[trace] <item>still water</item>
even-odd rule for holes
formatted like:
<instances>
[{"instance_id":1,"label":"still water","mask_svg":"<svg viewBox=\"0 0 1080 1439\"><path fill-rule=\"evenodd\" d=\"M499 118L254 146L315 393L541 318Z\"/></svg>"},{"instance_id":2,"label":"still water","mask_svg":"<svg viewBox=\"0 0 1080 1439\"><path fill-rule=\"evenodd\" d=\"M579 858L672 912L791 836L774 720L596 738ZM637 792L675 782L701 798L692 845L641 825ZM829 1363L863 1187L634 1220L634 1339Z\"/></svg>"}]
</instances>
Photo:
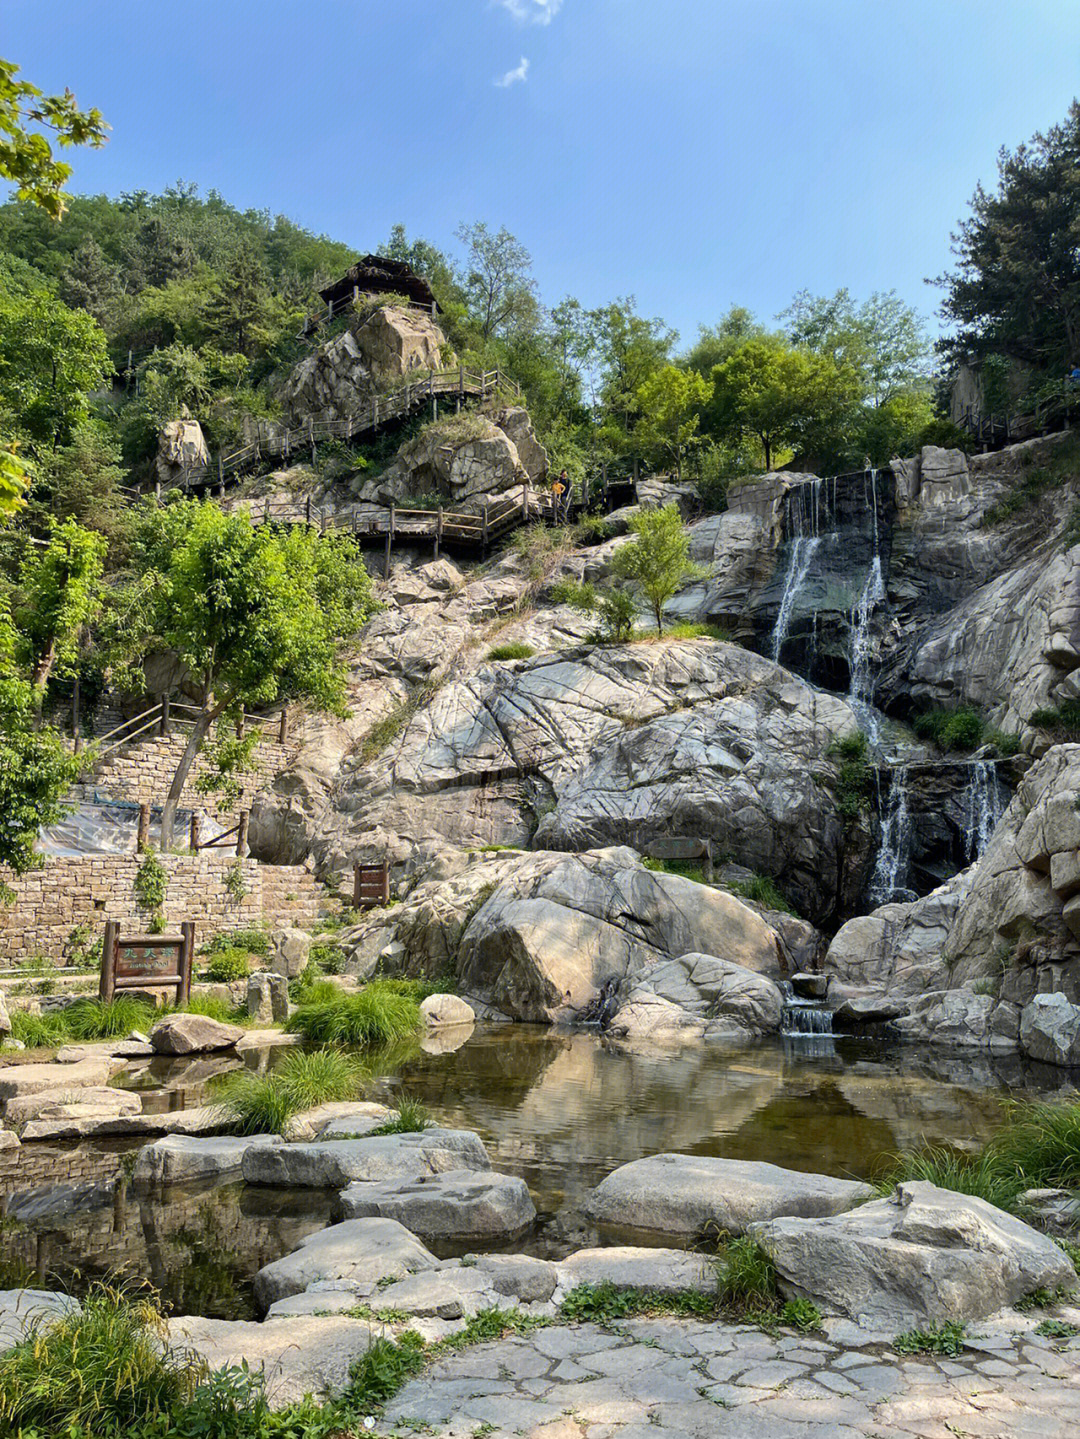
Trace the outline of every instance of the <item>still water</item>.
<instances>
[{"instance_id":1,"label":"still water","mask_svg":"<svg viewBox=\"0 0 1080 1439\"><path fill-rule=\"evenodd\" d=\"M664 1150L758 1160L846 1177L871 1178L898 1150L924 1143L976 1147L994 1132L1005 1098L1069 1088L1063 1073L985 1056L957 1056L843 1040L779 1039L737 1051L711 1046L639 1052L622 1049L591 1033L560 1034L534 1026L481 1027L456 1051L416 1052L370 1083L370 1096L392 1102L405 1092L422 1100L437 1123L479 1131L497 1169L525 1178L540 1214L533 1234L513 1247L554 1257L599 1238L581 1211L586 1192L619 1164ZM92 1279L121 1273L152 1282L175 1311L230 1317L251 1313L250 1281L255 1272L328 1222L332 1194L226 1185L153 1194L132 1190L125 1179L124 1145L30 1146L0 1155L0 1207L4 1215L0 1288L44 1276L46 1283L79 1289ZM147 1108L164 1109L204 1102L209 1082L231 1061L213 1058L169 1064L157 1060L132 1076ZM273 1063L273 1052L251 1062Z\"/></svg>"}]
</instances>

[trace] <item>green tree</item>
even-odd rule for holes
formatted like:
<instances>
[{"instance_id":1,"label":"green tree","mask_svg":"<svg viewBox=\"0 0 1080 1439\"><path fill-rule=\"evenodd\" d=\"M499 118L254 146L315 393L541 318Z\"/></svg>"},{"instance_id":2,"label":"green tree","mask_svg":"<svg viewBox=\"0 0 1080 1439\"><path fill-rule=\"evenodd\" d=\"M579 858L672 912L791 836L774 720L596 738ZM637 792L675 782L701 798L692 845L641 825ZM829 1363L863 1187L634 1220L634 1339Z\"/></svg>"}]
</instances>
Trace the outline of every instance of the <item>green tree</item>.
<instances>
[{"instance_id":1,"label":"green tree","mask_svg":"<svg viewBox=\"0 0 1080 1439\"><path fill-rule=\"evenodd\" d=\"M701 408L712 395L712 383L693 371L667 365L655 372L638 389L638 403L641 413L636 432L639 439L647 449L654 450L673 461L677 478L681 479L683 458L697 437Z\"/></svg>"},{"instance_id":2,"label":"green tree","mask_svg":"<svg viewBox=\"0 0 1080 1439\"><path fill-rule=\"evenodd\" d=\"M1011 152L1004 149L999 154L997 190L990 192L979 185L971 201L970 214L952 237L956 269L938 281L946 290L942 313L959 328L946 347L953 353L999 354L1060 374L1080 361L1080 100L1074 100L1064 121Z\"/></svg>"},{"instance_id":3,"label":"green tree","mask_svg":"<svg viewBox=\"0 0 1080 1439\"><path fill-rule=\"evenodd\" d=\"M539 313L529 251L503 227L494 235L483 221L469 226L461 225L455 233L466 249L466 268L463 287L470 313L484 342L519 326L535 324Z\"/></svg>"},{"instance_id":4,"label":"green tree","mask_svg":"<svg viewBox=\"0 0 1080 1439\"><path fill-rule=\"evenodd\" d=\"M70 90L59 96L46 96L38 87L18 78L20 66L0 59L0 177L17 185L16 199L36 205L53 218L58 220L66 208L62 190L71 174L71 166L55 157L53 143L62 148L84 145L99 147L105 143L107 126L98 110L80 111Z\"/></svg>"},{"instance_id":5,"label":"green tree","mask_svg":"<svg viewBox=\"0 0 1080 1439\"><path fill-rule=\"evenodd\" d=\"M60 734L52 727L38 728L36 724L38 693L32 683L21 673L15 659L16 635L8 611L0 602L0 817L0 861L21 875L38 863L33 847L41 827L55 822L64 815L63 795L78 776L86 760L69 752ZM7 897L0 883L0 898Z\"/></svg>"},{"instance_id":6,"label":"green tree","mask_svg":"<svg viewBox=\"0 0 1080 1439\"><path fill-rule=\"evenodd\" d=\"M85 309L105 331L114 330L123 300L123 292L119 267L109 262L95 239L90 235L75 253L61 282L59 296L68 307Z\"/></svg>"},{"instance_id":7,"label":"green tree","mask_svg":"<svg viewBox=\"0 0 1080 1439\"><path fill-rule=\"evenodd\" d=\"M787 332L793 344L823 354L855 372L865 402L878 408L901 393L926 389L929 375L930 345L922 318L893 292L876 292L860 306L853 302L847 289L840 289L831 297L816 297L802 290L780 318L788 320Z\"/></svg>"},{"instance_id":8,"label":"green tree","mask_svg":"<svg viewBox=\"0 0 1080 1439\"><path fill-rule=\"evenodd\" d=\"M214 721L239 709L299 698L336 714L344 714L345 672L338 656L343 643L354 636L374 608L369 576L350 537L321 536L303 526L280 532L270 526L254 527L245 513L224 514L214 503L189 501L169 506L151 515L143 541L143 560L154 581L145 590L144 636L171 649L196 678L200 693L199 714L174 775L163 812L162 847L170 845L176 806L197 753Z\"/></svg>"},{"instance_id":9,"label":"green tree","mask_svg":"<svg viewBox=\"0 0 1080 1439\"><path fill-rule=\"evenodd\" d=\"M84 631L100 610L102 579L107 540L95 531L84 529L71 519L53 526L44 548L31 547L20 569L13 615L16 628L16 656L34 691L38 715L49 678L72 672Z\"/></svg>"},{"instance_id":10,"label":"green tree","mask_svg":"<svg viewBox=\"0 0 1080 1439\"><path fill-rule=\"evenodd\" d=\"M658 632L663 632L663 607L689 581L706 576L707 572L689 560L689 540L678 507L673 503L661 508L641 510L629 520L629 526L634 538L614 552L612 567L616 575L633 583L652 607Z\"/></svg>"},{"instance_id":11,"label":"green tree","mask_svg":"<svg viewBox=\"0 0 1080 1439\"><path fill-rule=\"evenodd\" d=\"M69 443L41 457L28 507L27 522L30 528L39 531L48 524L48 516L61 521L69 519L102 533L109 542L108 560L112 568L125 560L133 516L130 499L120 491L126 479L117 442L110 427L98 420L89 420L76 429Z\"/></svg>"},{"instance_id":12,"label":"green tree","mask_svg":"<svg viewBox=\"0 0 1080 1439\"><path fill-rule=\"evenodd\" d=\"M105 385L111 372L105 335L89 314L69 308L44 291L25 298L0 297L0 409L33 441L55 445L67 442L77 425L87 417L89 394Z\"/></svg>"},{"instance_id":13,"label":"green tree","mask_svg":"<svg viewBox=\"0 0 1080 1439\"><path fill-rule=\"evenodd\" d=\"M211 335L227 342L227 348L247 356L253 352L257 331L266 319L270 299L267 270L252 244L244 244L233 255L220 279L215 286L206 310L206 321Z\"/></svg>"},{"instance_id":14,"label":"green tree","mask_svg":"<svg viewBox=\"0 0 1080 1439\"><path fill-rule=\"evenodd\" d=\"M732 306L726 315L714 326L700 326L698 339L679 361L685 368L693 370L706 379L710 379L714 367L724 361L746 339L767 333L746 307Z\"/></svg>"},{"instance_id":15,"label":"green tree","mask_svg":"<svg viewBox=\"0 0 1080 1439\"><path fill-rule=\"evenodd\" d=\"M791 346L783 336L763 336L747 339L713 372L714 392L709 417L711 431L720 438L736 442L747 432L755 435L762 445L766 469L770 469L779 449L791 446L812 453L841 449L858 396L857 380L850 368L829 357Z\"/></svg>"}]
</instances>

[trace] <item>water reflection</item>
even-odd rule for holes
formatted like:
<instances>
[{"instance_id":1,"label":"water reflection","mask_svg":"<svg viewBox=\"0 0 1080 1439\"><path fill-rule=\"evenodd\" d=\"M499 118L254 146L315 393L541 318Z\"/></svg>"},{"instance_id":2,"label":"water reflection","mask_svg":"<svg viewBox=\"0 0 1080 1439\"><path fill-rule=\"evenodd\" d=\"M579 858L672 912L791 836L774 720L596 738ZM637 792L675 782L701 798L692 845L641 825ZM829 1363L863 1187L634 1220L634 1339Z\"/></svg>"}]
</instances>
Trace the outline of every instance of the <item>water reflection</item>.
<instances>
[{"instance_id":1,"label":"water reflection","mask_svg":"<svg viewBox=\"0 0 1080 1439\"><path fill-rule=\"evenodd\" d=\"M977 1147L999 1123L1001 1100L1020 1091L1038 1094L1071 1087L1065 1074L987 1055L952 1055L838 1039L828 1050L779 1040L740 1050L697 1046L679 1050L628 1051L591 1034L558 1034L540 1027L480 1027L452 1053L410 1046L371 1068L370 1094L388 1100L405 1091L421 1099L440 1123L479 1130L497 1168L526 1178L542 1218L524 1248L552 1255L596 1239L580 1212L586 1192L617 1165L664 1149L767 1161L794 1168L865 1179L899 1149L923 1143ZM4 1215L0 1289L34 1273L81 1287L89 1279L120 1271L155 1283L175 1310L227 1317L251 1313L250 1280L258 1269L328 1223L333 1193L250 1188L237 1184L151 1193L130 1191L126 1177L133 1145L114 1144L34 1145L0 1153L0 1207ZM129 1081L143 1092L145 1107L169 1109L203 1102L222 1064L220 1057L149 1065ZM247 1059L258 1065L275 1062L273 1053Z\"/></svg>"}]
</instances>

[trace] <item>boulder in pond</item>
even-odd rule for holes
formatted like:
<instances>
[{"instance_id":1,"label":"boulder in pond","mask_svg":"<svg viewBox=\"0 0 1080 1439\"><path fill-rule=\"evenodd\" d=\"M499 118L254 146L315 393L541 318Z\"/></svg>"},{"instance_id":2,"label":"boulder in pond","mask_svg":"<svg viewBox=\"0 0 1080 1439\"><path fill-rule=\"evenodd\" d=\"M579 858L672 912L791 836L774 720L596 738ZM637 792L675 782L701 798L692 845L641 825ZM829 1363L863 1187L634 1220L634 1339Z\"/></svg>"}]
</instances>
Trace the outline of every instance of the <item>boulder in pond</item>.
<instances>
[{"instance_id":1,"label":"boulder in pond","mask_svg":"<svg viewBox=\"0 0 1080 1439\"><path fill-rule=\"evenodd\" d=\"M177 1013L160 1020L150 1032L150 1042L156 1053L171 1056L180 1056L192 1053L233 1048L245 1032L240 1026L224 1023L203 1015L188 1013Z\"/></svg>"},{"instance_id":2,"label":"boulder in pond","mask_svg":"<svg viewBox=\"0 0 1080 1439\"><path fill-rule=\"evenodd\" d=\"M1022 1010L1020 1016L1020 1047L1027 1056L1033 1059L1060 1066L1080 1066L1080 1005L1072 1004L1062 992L1036 994Z\"/></svg>"},{"instance_id":3,"label":"boulder in pond","mask_svg":"<svg viewBox=\"0 0 1080 1439\"><path fill-rule=\"evenodd\" d=\"M245 1181L252 1184L341 1189L353 1182L409 1181L422 1175L465 1169L490 1171L490 1159L479 1137L472 1131L431 1128L424 1131L356 1139L325 1140L249 1149L243 1157L242 1171Z\"/></svg>"},{"instance_id":4,"label":"boulder in pond","mask_svg":"<svg viewBox=\"0 0 1080 1439\"><path fill-rule=\"evenodd\" d=\"M586 1210L592 1218L607 1225L673 1235L699 1235L714 1227L733 1234L744 1234L751 1224L783 1215L813 1218L836 1215L874 1196L869 1185L824 1175L789 1170L766 1163L681 1154L663 1153L627 1163L610 1173L586 1200Z\"/></svg>"},{"instance_id":5,"label":"boulder in pond","mask_svg":"<svg viewBox=\"0 0 1080 1439\"><path fill-rule=\"evenodd\" d=\"M1049 1237L980 1199L942 1189L922 1180L901 1183L891 1196L839 1215L812 1218L782 1217L752 1226L751 1233L772 1256L783 1293L808 1298L825 1310L838 1311L872 1328L897 1332L937 1322L977 1320L1017 1302L1036 1290L1073 1289L1078 1278L1068 1257Z\"/></svg>"},{"instance_id":6,"label":"boulder in pond","mask_svg":"<svg viewBox=\"0 0 1080 1439\"><path fill-rule=\"evenodd\" d=\"M240 1177L243 1156L252 1146L279 1145L284 1142L279 1135L266 1134L251 1136L208 1136L168 1135L145 1147L138 1155L132 1177L136 1184L176 1185L201 1181Z\"/></svg>"},{"instance_id":7,"label":"boulder in pond","mask_svg":"<svg viewBox=\"0 0 1080 1439\"><path fill-rule=\"evenodd\" d=\"M482 1240L508 1239L521 1234L535 1220L536 1212L526 1184L519 1178L490 1171L459 1169L403 1180L397 1179L373 1183L352 1183L341 1192L337 1206L342 1218L378 1216L396 1219L423 1240L456 1238Z\"/></svg>"},{"instance_id":8,"label":"boulder in pond","mask_svg":"<svg viewBox=\"0 0 1080 1439\"><path fill-rule=\"evenodd\" d=\"M419 1270L437 1268L439 1262L414 1235L394 1219L370 1217L342 1222L308 1236L296 1250L260 1270L253 1281L256 1299L263 1309L278 1300L303 1291L318 1282L330 1281L336 1284L372 1288L389 1278L399 1278Z\"/></svg>"},{"instance_id":9,"label":"boulder in pond","mask_svg":"<svg viewBox=\"0 0 1080 1439\"><path fill-rule=\"evenodd\" d=\"M475 1022L475 1011L466 1001L455 995L447 993L438 993L427 996L420 1004L421 1016L425 1025L429 1028L470 1025Z\"/></svg>"}]
</instances>

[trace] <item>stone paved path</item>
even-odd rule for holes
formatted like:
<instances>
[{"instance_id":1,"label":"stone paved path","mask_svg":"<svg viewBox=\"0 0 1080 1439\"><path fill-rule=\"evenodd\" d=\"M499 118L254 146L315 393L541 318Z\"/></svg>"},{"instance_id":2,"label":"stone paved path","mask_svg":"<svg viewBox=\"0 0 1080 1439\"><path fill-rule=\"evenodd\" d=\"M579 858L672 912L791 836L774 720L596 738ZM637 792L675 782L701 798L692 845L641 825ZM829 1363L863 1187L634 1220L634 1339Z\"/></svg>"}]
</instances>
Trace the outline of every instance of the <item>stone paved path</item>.
<instances>
[{"instance_id":1,"label":"stone paved path","mask_svg":"<svg viewBox=\"0 0 1080 1439\"><path fill-rule=\"evenodd\" d=\"M958 1358L898 1355L885 1342L870 1342L848 1322L832 1321L823 1335L806 1336L785 1332L775 1338L749 1327L666 1319L628 1321L611 1330L592 1325L556 1327L467 1349L438 1361L399 1392L379 1427L385 1435L428 1434L457 1439L526 1435L538 1439L712 1439L967 1439L1077 1439L1080 1434L1080 1339L1055 1340L1033 1334L1044 1314L1012 1315L973 1326L970 1344Z\"/></svg>"}]
</instances>

